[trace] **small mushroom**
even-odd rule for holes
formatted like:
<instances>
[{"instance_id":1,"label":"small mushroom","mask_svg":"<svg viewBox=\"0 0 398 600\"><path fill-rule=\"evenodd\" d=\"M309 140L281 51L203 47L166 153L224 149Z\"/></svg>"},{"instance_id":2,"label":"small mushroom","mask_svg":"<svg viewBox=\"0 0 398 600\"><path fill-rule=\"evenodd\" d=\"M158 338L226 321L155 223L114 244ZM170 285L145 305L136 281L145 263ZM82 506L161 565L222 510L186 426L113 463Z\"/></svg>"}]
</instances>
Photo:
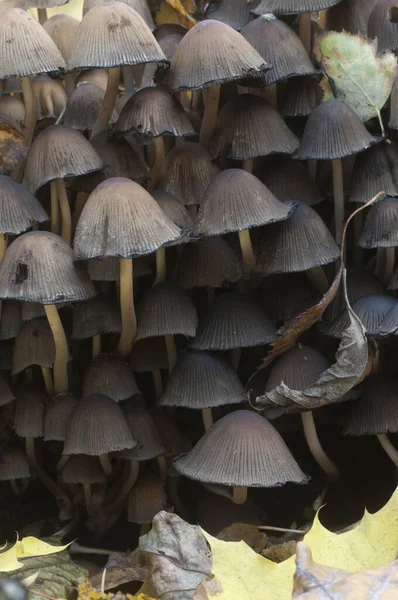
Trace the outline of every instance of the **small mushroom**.
<instances>
[{"instance_id":1,"label":"small mushroom","mask_svg":"<svg viewBox=\"0 0 398 600\"><path fill-rule=\"evenodd\" d=\"M154 475L140 476L131 490L128 497L127 521L140 524L140 537L148 532L153 519L160 511L165 510L167 503L167 499L162 480L159 476Z\"/></svg>"},{"instance_id":2,"label":"small mushroom","mask_svg":"<svg viewBox=\"0 0 398 600\"><path fill-rule=\"evenodd\" d=\"M155 394L156 398L160 398L163 393L163 389L162 370L168 370L168 361L166 344L164 336L145 338L136 342L133 347L129 357L129 362L131 370L135 373L140 373L151 372L153 380Z\"/></svg>"},{"instance_id":3,"label":"small mushroom","mask_svg":"<svg viewBox=\"0 0 398 600\"><path fill-rule=\"evenodd\" d=\"M393 12L397 7L395 0L379 0L374 6L369 16L367 32L367 37L371 39L375 39L377 44L377 53L380 55L390 50L394 51L398 49L398 25L396 19L393 18Z\"/></svg>"},{"instance_id":4,"label":"small mushroom","mask_svg":"<svg viewBox=\"0 0 398 600\"><path fill-rule=\"evenodd\" d=\"M101 335L111 333L120 334L122 328L120 311L116 303L109 297L105 295L99 294L91 299L80 303L75 306L73 312L73 323L72 338L77 339L85 339L92 338L92 353L94 359L102 352Z\"/></svg>"},{"instance_id":5,"label":"small mushroom","mask_svg":"<svg viewBox=\"0 0 398 600\"><path fill-rule=\"evenodd\" d=\"M15 495L19 496L21 492L16 480L22 479L26 479L30 477L30 470L28 461L25 454L18 445L10 444L2 445L0 468L0 481L9 481L12 489Z\"/></svg>"},{"instance_id":6,"label":"small mushroom","mask_svg":"<svg viewBox=\"0 0 398 600\"><path fill-rule=\"evenodd\" d=\"M86 369L83 380L83 396L87 396L99 393L104 394L116 402L130 398L139 392L134 376L130 369L128 364L121 359L111 355L100 355L95 358Z\"/></svg>"},{"instance_id":7,"label":"small mushroom","mask_svg":"<svg viewBox=\"0 0 398 600\"><path fill-rule=\"evenodd\" d=\"M99 461L95 456L76 455L71 457L62 469L61 476L64 482L68 484L77 484L82 485L84 494L85 503L88 515L90 516L96 512L95 502L92 495L92 485L105 483L106 477Z\"/></svg>"}]
</instances>

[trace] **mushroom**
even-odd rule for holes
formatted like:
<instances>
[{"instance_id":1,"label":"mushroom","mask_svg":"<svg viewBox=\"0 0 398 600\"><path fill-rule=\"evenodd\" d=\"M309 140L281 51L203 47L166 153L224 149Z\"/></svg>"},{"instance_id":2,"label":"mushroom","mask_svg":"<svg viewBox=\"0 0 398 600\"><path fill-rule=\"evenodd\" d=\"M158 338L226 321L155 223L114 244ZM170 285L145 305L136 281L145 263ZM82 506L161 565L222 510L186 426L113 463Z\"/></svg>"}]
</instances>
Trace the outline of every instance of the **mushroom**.
<instances>
[{"instance_id":1,"label":"mushroom","mask_svg":"<svg viewBox=\"0 0 398 600\"><path fill-rule=\"evenodd\" d=\"M151 31L155 29L155 25L147 2L146 0L123 0L122 3L125 4L133 9L143 18L145 22L151 30ZM102 3L101 0L84 0L83 5L83 17L92 8Z\"/></svg>"},{"instance_id":2,"label":"mushroom","mask_svg":"<svg viewBox=\"0 0 398 600\"><path fill-rule=\"evenodd\" d=\"M280 109L280 113L283 118L302 117L308 117L319 104L321 101L321 92L318 79L313 77L297 77L289 79L286 83L284 90ZM310 161L309 168L313 164Z\"/></svg>"},{"instance_id":3,"label":"mushroom","mask_svg":"<svg viewBox=\"0 0 398 600\"><path fill-rule=\"evenodd\" d=\"M102 355L95 357L86 370L83 379L83 396L87 396L100 393L105 395L117 402L127 399L140 393L133 374L130 369L128 364L121 359L111 355Z\"/></svg>"},{"instance_id":4,"label":"mushroom","mask_svg":"<svg viewBox=\"0 0 398 600\"><path fill-rule=\"evenodd\" d=\"M99 294L91 299L80 303L75 306L73 312L73 323L72 338L80 340L85 339L92 338L92 357L95 358L101 354L102 346L101 335L111 333L120 334L122 325L120 311L113 299L105 295Z\"/></svg>"},{"instance_id":5,"label":"mushroom","mask_svg":"<svg viewBox=\"0 0 398 600\"><path fill-rule=\"evenodd\" d=\"M0 334L0 340L4 340L16 338L20 329L22 321L22 312L21 303L11 300L1 302L1 311Z\"/></svg>"},{"instance_id":6,"label":"mushroom","mask_svg":"<svg viewBox=\"0 0 398 600\"><path fill-rule=\"evenodd\" d=\"M0 481L9 481L12 489L15 495L19 496L21 492L17 484L16 480L22 479L26 479L30 477L30 470L28 461L25 454L18 445L10 444L5 445L3 444L1 452L0 473Z\"/></svg>"},{"instance_id":7,"label":"mushroom","mask_svg":"<svg viewBox=\"0 0 398 600\"><path fill-rule=\"evenodd\" d=\"M398 130L398 77L396 77L393 84L390 97L390 115L388 125L389 129ZM4 108L3 108L0 100L0 111L4 112Z\"/></svg>"},{"instance_id":8,"label":"mushroom","mask_svg":"<svg viewBox=\"0 0 398 600\"><path fill-rule=\"evenodd\" d=\"M160 405L184 407L201 411L205 432L212 427L213 421L212 408L229 404L238 404L247 401L247 395L237 375L229 363L213 354L206 352L188 352L181 356L169 378L165 391L160 400Z\"/></svg>"},{"instance_id":9,"label":"mushroom","mask_svg":"<svg viewBox=\"0 0 398 600\"><path fill-rule=\"evenodd\" d=\"M5 406L11 403L15 398L15 397L8 383L7 379L6 379L2 376L0 376L0 407ZM2 370L4 369L4 365L0 365Z\"/></svg>"},{"instance_id":10,"label":"mushroom","mask_svg":"<svg viewBox=\"0 0 398 600\"><path fill-rule=\"evenodd\" d=\"M257 176L279 201L294 201L306 204L312 206L317 205L325 200L313 179L311 177L306 167L300 162L292 160L288 158L282 160L278 158L266 164Z\"/></svg>"},{"instance_id":11,"label":"mushroom","mask_svg":"<svg viewBox=\"0 0 398 600\"><path fill-rule=\"evenodd\" d=\"M54 396L46 406L44 416L44 441L58 441L64 443L66 438L70 420L79 402L77 397L70 393L64 393ZM57 469L61 470L69 459L69 456L65 455L58 461Z\"/></svg>"},{"instance_id":12,"label":"mushroom","mask_svg":"<svg viewBox=\"0 0 398 600\"><path fill-rule=\"evenodd\" d=\"M165 339L163 336L155 337L145 338L135 343L129 357L129 362L131 370L135 373L140 373L151 372L152 376L155 394L155 398L160 398L163 393L163 389L162 370L168 370L168 359Z\"/></svg>"},{"instance_id":13,"label":"mushroom","mask_svg":"<svg viewBox=\"0 0 398 600\"><path fill-rule=\"evenodd\" d=\"M145 476L140 476L128 495L127 521L140 525L140 536L146 534L149 530L153 519L160 511L165 510L167 503L167 497L164 488L162 479L158 476L152 474Z\"/></svg>"},{"instance_id":14,"label":"mushroom","mask_svg":"<svg viewBox=\"0 0 398 600\"><path fill-rule=\"evenodd\" d=\"M51 119L56 120L60 115L64 113L67 103L67 95L61 83L56 80L51 78L47 75L42 75L34 78L32 83L36 104L37 120Z\"/></svg>"},{"instance_id":15,"label":"mushroom","mask_svg":"<svg viewBox=\"0 0 398 600\"><path fill-rule=\"evenodd\" d=\"M367 202L382 190L389 196L398 197L398 146L394 143L381 143L358 155L355 160L352 176L351 185L351 192L348 201L363 204Z\"/></svg>"},{"instance_id":16,"label":"mushroom","mask_svg":"<svg viewBox=\"0 0 398 600\"><path fill-rule=\"evenodd\" d=\"M103 484L107 480L99 460L94 456L75 455L69 458L62 470L61 476L64 482L68 484L77 484L83 486L84 498L88 516L95 514L96 510L95 502L92 495L92 486L96 484Z\"/></svg>"},{"instance_id":17,"label":"mushroom","mask_svg":"<svg viewBox=\"0 0 398 600\"><path fill-rule=\"evenodd\" d=\"M205 12L205 19L211 19L220 21L239 31L250 21L252 20L251 12L252 8L258 4L260 0L254 0L249 3L238 0L221 0L218 2L211 2L206 5Z\"/></svg>"},{"instance_id":18,"label":"mushroom","mask_svg":"<svg viewBox=\"0 0 398 600\"><path fill-rule=\"evenodd\" d=\"M239 505L247 501L247 487L271 487L280 486L290 482L301 484L307 483L308 477L303 473L278 432L265 418L254 412L243 410L237 410L217 421L204 435L189 453L178 457L173 461L174 467L183 476L204 483L232 487L232 500Z\"/></svg>"},{"instance_id":19,"label":"mushroom","mask_svg":"<svg viewBox=\"0 0 398 600\"><path fill-rule=\"evenodd\" d=\"M364 296L383 294L385 289L381 281L374 275L367 271L348 268L346 278L348 299L351 305ZM343 291L340 287L335 299L325 313L327 320L333 320L342 314L346 308L346 304Z\"/></svg>"},{"instance_id":20,"label":"mushroom","mask_svg":"<svg viewBox=\"0 0 398 600\"><path fill-rule=\"evenodd\" d=\"M16 121L21 131L22 131L23 123L25 122L26 112L24 103L20 99L15 96L8 95L0 98L0 112L10 117Z\"/></svg>"},{"instance_id":21,"label":"mushroom","mask_svg":"<svg viewBox=\"0 0 398 600\"><path fill-rule=\"evenodd\" d=\"M69 14L55 14L45 21L43 27L53 40L63 57L66 64L67 63L77 29L80 22ZM76 76L72 73L65 73L65 86L68 97L71 95L75 87Z\"/></svg>"},{"instance_id":22,"label":"mushroom","mask_svg":"<svg viewBox=\"0 0 398 600\"><path fill-rule=\"evenodd\" d=\"M262 280L257 292L257 297L266 314L270 317L277 327L305 311L316 304L316 300L319 295L309 279L304 273L298 272L296 273L284 273L267 276Z\"/></svg>"},{"instance_id":23,"label":"mushroom","mask_svg":"<svg viewBox=\"0 0 398 600\"><path fill-rule=\"evenodd\" d=\"M377 44L377 53L380 55L389 50L394 51L398 49L398 26L397 22L394 18L393 12L397 10L397 5L395 0L379 0L375 4L369 16L367 31L367 37L371 39L375 39Z\"/></svg>"},{"instance_id":24,"label":"mushroom","mask_svg":"<svg viewBox=\"0 0 398 600\"><path fill-rule=\"evenodd\" d=\"M84 132L88 131L91 132L100 112L104 99L105 91L96 85L89 83L81 83L70 95L65 110L63 121L64 125ZM112 110L109 120L110 125L116 123L118 116L116 110Z\"/></svg>"},{"instance_id":25,"label":"mushroom","mask_svg":"<svg viewBox=\"0 0 398 600\"><path fill-rule=\"evenodd\" d=\"M325 29L333 31L345 31L355 35L359 33L367 37L367 33L369 17L373 7L377 4L378 0L344 0L329 9L326 13Z\"/></svg>"}]
</instances>

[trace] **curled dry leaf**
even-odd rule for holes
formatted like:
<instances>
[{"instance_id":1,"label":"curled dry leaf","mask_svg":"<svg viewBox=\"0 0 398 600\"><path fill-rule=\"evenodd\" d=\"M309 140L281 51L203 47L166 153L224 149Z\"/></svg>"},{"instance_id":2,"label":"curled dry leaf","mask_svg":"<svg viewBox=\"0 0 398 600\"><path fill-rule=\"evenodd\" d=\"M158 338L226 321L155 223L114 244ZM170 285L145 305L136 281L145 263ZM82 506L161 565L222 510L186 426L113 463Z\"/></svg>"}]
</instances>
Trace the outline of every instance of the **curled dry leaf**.
<instances>
[{"instance_id":1,"label":"curled dry leaf","mask_svg":"<svg viewBox=\"0 0 398 600\"><path fill-rule=\"evenodd\" d=\"M199 527L188 524L176 515L162 510L154 518L151 531L140 538L139 549L149 570L149 579L151 587L151 595L166 600L192 600L194 592L201 582L211 575L212 563L212 558L205 539Z\"/></svg>"},{"instance_id":2,"label":"curled dry leaf","mask_svg":"<svg viewBox=\"0 0 398 600\"><path fill-rule=\"evenodd\" d=\"M168 23L176 23L182 25L188 29L193 27L197 22L192 15L196 9L193 0L162 0L159 8L156 13L155 19L157 25Z\"/></svg>"},{"instance_id":3,"label":"curled dry leaf","mask_svg":"<svg viewBox=\"0 0 398 600\"><path fill-rule=\"evenodd\" d=\"M148 576L148 571L145 567L138 565L138 548L131 553L125 554L115 552L110 555L106 566L105 564L106 572L104 579L101 572L90 578L90 582L93 587L99 589L104 585L104 590L115 589L127 583L135 581L139 581L143 582Z\"/></svg>"}]
</instances>

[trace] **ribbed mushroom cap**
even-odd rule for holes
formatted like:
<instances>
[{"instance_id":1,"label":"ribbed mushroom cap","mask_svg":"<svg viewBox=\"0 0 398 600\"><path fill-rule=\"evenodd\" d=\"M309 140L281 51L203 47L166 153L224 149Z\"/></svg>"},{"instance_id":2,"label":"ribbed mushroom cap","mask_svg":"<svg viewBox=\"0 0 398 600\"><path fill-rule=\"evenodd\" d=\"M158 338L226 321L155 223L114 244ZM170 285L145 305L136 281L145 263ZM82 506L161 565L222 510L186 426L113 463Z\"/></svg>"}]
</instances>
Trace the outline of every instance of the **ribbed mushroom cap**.
<instances>
[{"instance_id":1,"label":"ribbed mushroom cap","mask_svg":"<svg viewBox=\"0 0 398 600\"><path fill-rule=\"evenodd\" d=\"M134 376L126 362L119 358L111 355L102 355L95 358L86 369L83 380L83 396L89 396L95 394L103 394L117 402L131 397L139 392Z\"/></svg>"},{"instance_id":2,"label":"ribbed mushroom cap","mask_svg":"<svg viewBox=\"0 0 398 600\"><path fill-rule=\"evenodd\" d=\"M3 481L15 479L21 479L30 477L30 470L27 458L25 454L19 446L11 444L8 444L2 447L0 467L0 481Z\"/></svg>"},{"instance_id":3,"label":"ribbed mushroom cap","mask_svg":"<svg viewBox=\"0 0 398 600\"><path fill-rule=\"evenodd\" d=\"M260 0L253 0L249 3L241 0L220 0L217 2L210 2L207 6L205 14L205 19L212 19L220 21L239 31L253 18L251 15L251 10L257 6Z\"/></svg>"},{"instance_id":4,"label":"ribbed mushroom cap","mask_svg":"<svg viewBox=\"0 0 398 600\"><path fill-rule=\"evenodd\" d=\"M308 117L319 104L321 100L321 89L317 78L311 77L297 77L289 80L286 84L283 96L282 104L280 108L280 113L282 117Z\"/></svg>"},{"instance_id":5,"label":"ribbed mushroom cap","mask_svg":"<svg viewBox=\"0 0 398 600\"><path fill-rule=\"evenodd\" d=\"M188 242L194 227L193 219L181 201L171 194L163 190L156 190L150 193L170 220L183 232L186 232L178 240L168 243L167 246L179 245Z\"/></svg>"},{"instance_id":6,"label":"ribbed mushroom cap","mask_svg":"<svg viewBox=\"0 0 398 600\"><path fill-rule=\"evenodd\" d=\"M366 384L365 389L360 399L351 404L351 410L344 422L343 435L361 436L362 435L376 435L386 433L396 433L398 430L398 412L397 408L398 404L397 382L384 374L381 376L374 376L366 380Z\"/></svg>"},{"instance_id":7,"label":"ribbed mushroom cap","mask_svg":"<svg viewBox=\"0 0 398 600\"><path fill-rule=\"evenodd\" d=\"M352 308L362 323L368 335L378 336L381 332L381 326L390 311L396 308L397 304L397 300L389 296L380 294L376 295L363 296L352 304ZM340 338L350 323L346 310L336 321L329 326L323 328L324 332L333 337ZM382 332L386 335L388 332Z\"/></svg>"},{"instance_id":8,"label":"ribbed mushroom cap","mask_svg":"<svg viewBox=\"0 0 398 600\"><path fill-rule=\"evenodd\" d=\"M299 148L299 140L289 129L276 109L266 99L250 94L241 94L231 101L226 103L220 111L217 127L213 139L210 150L214 156L224 156L238 160L244 160L272 154L292 154Z\"/></svg>"},{"instance_id":9,"label":"ribbed mushroom cap","mask_svg":"<svg viewBox=\"0 0 398 600\"><path fill-rule=\"evenodd\" d=\"M106 2L95 6L85 14L77 30L69 58L68 64L69 70L76 70L84 68L101 67L112 67L124 65L134 65L154 62L167 64L167 60L145 21L133 8L120 2Z\"/></svg>"},{"instance_id":10,"label":"ribbed mushroom cap","mask_svg":"<svg viewBox=\"0 0 398 600\"><path fill-rule=\"evenodd\" d=\"M293 77L308 75L316 75L318 72L313 65L303 44L298 36L289 25L278 19L272 14L263 14L247 25L241 32L243 36L272 68L265 76L267 85L286 79Z\"/></svg>"},{"instance_id":11,"label":"ribbed mushroom cap","mask_svg":"<svg viewBox=\"0 0 398 600\"><path fill-rule=\"evenodd\" d=\"M136 340L155 336L180 334L190 337L195 336L197 325L197 316L195 307L188 293L182 289L168 282L164 282L153 286L146 293L138 305L137 310L137 333Z\"/></svg>"},{"instance_id":12,"label":"ribbed mushroom cap","mask_svg":"<svg viewBox=\"0 0 398 600\"><path fill-rule=\"evenodd\" d=\"M101 88L105 91L107 87L108 76L108 72L106 68L94 68L87 70L83 71L78 75L77 80L77 86L78 86L84 83L90 83L96 85Z\"/></svg>"},{"instance_id":13,"label":"ribbed mushroom cap","mask_svg":"<svg viewBox=\"0 0 398 600\"><path fill-rule=\"evenodd\" d=\"M398 130L398 76L394 81L391 92L390 99L390 116L388 125L389 129ZM0 111L4 113L4 108L2 108L2 104L0 100Z\"/></svg>"},{"instance_id":14,"label":"ribbed mushroom cap","mask_svg":"<svg viewBox=\"0 0 398 600\"><path fill-rule=\"evenodd\" d=\"M24 103L18 98L14 96L3 96L0 100L0 112L14 119L21 128L25 120L26 112Z\"/></svg>"},{"instance_id":15,"label":"ribbed mushroom cap","mask_svg":"<svg viewBox=\"0 0 398 600\"><path fill-rule=\"evenodd\" d=\"M84 484L89 485L103 483L105 482L106 478L99 459L95 456L76 455L71 457L63 468L61 476L64 482L68 484Z\"/></svg>"},{"instance_id":16,"label":"ribbed mushroom cap","mask_svg":"<svg viewBox=\"0 0 398 600\"><path fill-rule=\"evenodd\" d=\"M195 243L188 244L183 247L177 266L177 282L182 288L189 289L199 287L209 287L214 288L221 287L228 282L236 282L242 278L242 268L239 260L235 253L226 241L221 237L215 236L207 239L200 240Z\"/></svg>"},{"instance_id":17,"label":"ribbed mushroom cap","mask_svg":"<svg viewBox=\"0 0 398 600\"><path fill-rule=\"evenodd\" d=\"M182 233L166 215L148 192L138 184L126 178L111 178L98 186L90 195L81 213L76 229L74 244L75 259L82 260L94 258L117 257L131 258L152 253L168 242L178 239Z\"/></svg>"},{"instance_id":18,"label":"ribbed mushroom cap","mask_svg":"<svg viewBox=\"0 0 398 600\"><path fill-rule=\"evenodd\" d=\"M54 397L46 406L44 417L44 441L59 441L64 442L67 434L69 423L74 411L78 405L79 401L77 397L70 393L62 393Z\"/></svg>"},{"instance_id":19,"label":"ribbed mushroom cap","mask_svg":"<svg viewBox=\"0 0 398 600\"><path fill-rule=\"evenodd\" d=\"M134 448L136 443L131 434L122 410L116 402L100 393L82 398L75 410L70 421L64 446L64 455L81 454L92 456L98 456L111 452Z\"/></svg>"},{"instance_id":20,"label":"ribbed mushroom cap","mask_svg":"<svg viewBox=\"0 0 398 600\"><path fill-rule=\"evenodd\" d=\"M58 179L82 175L100 170L103 166L100 158L95 151L88 140L79 132L61 125L55 125L46 128L37 136L33 142L28 155L25 167L23 184L33 193L46 183Z\"/></svg>"},{"instance_id":21,"label":"ribbed mushroom cap","mask_svg":"<svg viewBox=\"0 0 398 600\"><path fill-rule=\"evenodd\" d=\"M26 4L27 8L37 8L42 9L55 7L65 5L67 2L64 0L26 0Z\"/></svg>"},{"instance_id":22,"label":"ribbed mushroom cap","mask_svg":"<svg viewBox=\"0 0 398 600\"><path fill-rule=\"evenodd\" d=\"M161 188L177 197L185 205L199 205L208 186L220 170L212 161L210 155L203 147L196 143L192 142L186 142L175 147L167 156L164 162L162 175L160 185Z\"/></svg>"},{"instance_id":23,"label":"ribbed mushroom cap","mask_svg":"<svg viewBox=\"0 0 398 600\"><path fill-rule=\"evenodd\" d=\"M121 0L122 3L128 5L133 9L143 18L145 22L152 31L155 27L155 25L148 5L147 0ZM101 0L84 0L83 7L83 16L85 16L88 11L95 6L101 4Z\"/></svg>"},{"instance_id":24,"label":"ribbed mushroom cap","mask_svg":"<svg viewBox=\"0 0 398 600\"><path fill-rule=\"evenodd\" d=\"M382 190L389 196L398 196L398 149L396 144L392 143L390 144L380 144L357 156L355 160L351 183L351 187L350 202L366 203Z\"/></svg>"},{"instance_id":25,"label":"ribbed mushroom cap","mask_svg":"<svg viewBox=\"0 0 398 600\"><path fill-rule=\"evenodd\" d=\"M271 68L245 39L236 31L224 23L214 20L206 20L197 24L187 32L178 46L172 59L170 69L166 75L166 81L172 91L196 90L231 81L248 78L250 79L264 81L264 72Z\"/></svg>"},{"instance_id":26,"label":"ribbed mushroom cap","mask_svg":"<svg viewBox=\"0 0 398 600\"><path fill-rule=\"evenodd\" d=\"M0 336L0 340L12 339L16 337L20 329L22 320L22 313L21 304L18 302L10 300L11 301L3 301L1 307Z\"/></svg>"},{"instance_id":27,"label":"ribbed mushroom cap","mask_svg":"<svg viewBox=\"0 0 398 600\"><path fill-rule=\"evenodd\" d=\"M55 304L87 300L95 295L95 289L84 270L74 265L72 250L62 238L53 233L41 231L33 231L18 237L8 248L0 266L0 298L21 300L31 302L38 302L42 304Z\"/></svg>"},{"instance_id":28,"label":"ribbed mushroom cap","mask_svg":"<svg viewBox=\"0 0 398 600\"><path fill-rule=\"evenodd\" d=\"M337 159L363 151L382 140L371 135L366 129L358 115L344 102L337 100L329 100L320 104L313 112L308 119L296 158L301 160L314 159L320 160Z\"/></svg>"},{"instance_id":29,"label":"ribbed mushroom cap","mask_svg":"<svg viewBox=\"0 0 398 600\"><path fill-rule=\"evenodd\" d=\"M1 14L0 35L0 54L2 58L0 66L0 79L29 76L47 72L63 72L66 67L63 57L53 41L36 19L20 8L11 8Z\"/></svg>"},{"instance_id":30,"label":"ribbed mushroom cap","mask_svg":"<svg viewBox=\"0 0 398 600\"><path fill-rule=\"evenodd\" d=\"M235 371L228 362L208 352L188 352L180 357L170 376L164 393L159 404L166 406L176 406L194 409L200 409L239 403L247 401L246 393Z\"/></svg>"},{"instance_id":31,"label":"ribbed mushroom cap","mask_svg":"<svg viewBox=\"0 0 398 600\"><path fill-rule=\"evenodd\" d=\"M53 335L47 319L43 318L39 318L24 322L21 327L14 344L13 351L13 365L12 374L15 375L32 365L38 365L42 367L52 367L55 360L55 347Z\"/></svg>"},{"instance_id":32,"label":"ribbed mushroom cap","mask_svg":"<svg viewBox=\"0 0 398 600\"><path fill-rule=\"evenodd\" d=\"M289 205L280 203L267 188L253 175L247 171L240 169L229 169L219 173L208 187L199 210L195 224L195 233L202 236L223 235L229 232L239 231L284 220L289 217Z\"/></svg>"},{"instance_id":33,"label":"ribbed mushroom cap","mask_svg":"<svg viewBox=\"0 0 398 600\"><path fill-rule=\"evenodd\" d=\"M130 354L129 359L130 368L134 372L147 372L159 369L168 370L168 364L167 353L165 341L163 335L158 337L145 338L135 343Z\"/></svg>"},{"instance_id":34,"label":"ribbed mushroom cap","mask_svg":"<svg viewBox=\"0 0 398 600\"><path fill-rule=\"evenodd\" d=\"M276 338L276 330L272 322L257 303L245 295L236 293L227 293L220 296L211 304L208 312L200 322L197 334L191 344L191 348L198 350L225 350L263 345L273 342Z\"/></svg>"},{"instance_id":35,"label":"ribbed mushroom cap","mask_svg":"<svg viewBox=\"0 0 398 600\"><path fill-rule=\"evenodd\" d=\"M323 10L339 3L342 0L261 0L260 4L251 12L259 16L266 13L272 13L282 15L286 15Z\"/></svg>"},{"instance_id":36,"label":"ribbed mushroom cap","mask_svg":"<svg viewBox=\"0 0 398 600\"><path fill-rule=\"evenodd\" d=\"M161 135L184 136L197 135L191 123L182 106L175 97L174 97L165 90L153 87L147 87L141 89L131 96L123 108L114 129L115 132L125 134L130 133L145 142L149 142L153 138Z\"/></svg>"},{"instance_id":37,"label":"ribbed mushroom cap","mask_svg":"<svg viewBox=\"0 0 398 600\"><path fill-rule=\"evenodd\" d=\"M289 482L304 484L308 481L308 477L303 473L278 432L265 418L254 412L238 410L217 421L188 454L180 456L173 461L174 466L181 475L201 482L243 487L274 487L283 485Z\"/></svg>"},{"instance_id":38,"label":"ribbed mushroom cap","mask_svg":"<svg viewBox=\"0 0 398 600\"><path fill-rule=\"evenodd\" d=\"M98 295L91 299L80 303L75 306L73 312L73 326L72 337L76 339L86 339L102 333L121 333L121 317L119 308L117 303L107 296L103 295Z\"/></svg>"},{"instance_id":39,"label":"ribbed mushroom cap","mask_svg":"<svg viewBox=\"0 0 398 600\"><path fill-rule=\"evenodd\" d=\"M257 250L257 262L254 268L256 272L264 274L285 273L301 271L328 264L337 260L340 256L340 251L335 241L327 227L318 214L309 205L297 203L296 207L289 219L281 223L273 224L264 229Z\"/></svg>"},{"instance_id":40,"label":"ribbed mushroom cap","mask_svg":"<svg viewBox=\"0 0 398 600\"><path fill-rule=\"evenodd\" d=\"M128 497L127 514L127 521L140 524L151 523L156 514L167 507L167 497L164 489L162 480L159 476L151 475L152 476L140 477L131 490Z\"/></svg>"},{"instance_id":41,"label":"ribbed mushroom cap","mask_svg":"<svg viewBox=\"0 0 398 600\"><path fill-rule=\"evenodd\" d=\"M129 403L128 405L123 407L124 414L131 434L133 438L137 443L133 449L126 450L120 453L119 456L126 459L140 461L150 460L160 455L164 454L165 451L155 424L150 414L147 410L135 408L133 403Z\"/></svg>"},{"instance_id":42,"label":"ribbed mushroom cap","mask_svg":"<svg viewBox=\"0 0 398 600\"><path fill-rule=\"evenodd\" d=\"M377 49L379 55L389 50L395 51L398 47L398 25L394 17L393 13L397 8L396 0L379 0L374 6L369 16L367 34L369 38L377 40Z\"/></svg>"},{"instance_id":43,"label":"ribbed mushroom cap","mask_svg":"<svg viewBox=\"0 0 398 600\"><path fill-rule=\"evenodd\" d=\"M44 431L44 415L46 398L40 391L30 390L17 397L15 401L14 422L14 428L16 433L19 437L30 438L36 438L43 437Z\"/></svg>"},{"instance_id":44,"label":"ribbed mushroom cap","mask_svg":"<svg viewBox=\"0 0 398 600\"><path fill-rule=\"evenodd\" d=\"M79 25L79 21L70 15L66 14L55 14L44 22L43 27L52 39L58 48L66 63L67 61L72 47L75 34Z\"/></svg>"},{"instance_id":45,"label":"ribbed mushroom cap","mask_svg":"<svg viewBox=\"0 0 398 600\"><path fill-rule=\"evenodd\" d=\"M63 122L65 126L82 131L88 130L92 130L94 124L98 116L104 100L105 92L102 88L90 83L84 83L77 86L67 101ZM113 109L109 122L111 124L115 123L118 118L117 112Z\"/></svg>"},{"instance_id":46,"label":"ribbed mushroom cap","mask_svg":"<svg viewBox=\"0 0 398 600\"><path fill-rule=\"evenodd\" d=\"M358 245L364 248L368 248L391 247L398 246L398 198L387 197L371 207L367 215L362 233L358 241Z\"/></svg>"},{"instance_id":47,"label":"ribbed mushroom cap","mask_svg":"<svg viewBox=\"0 0 398 600\"><path fill-rule=\"evenodd\" d=\"M320 375L330 367L328 360L318 351L310 347L300 345L284 353L273 365L265 387L265 392L269 392L277 388L282 382L293 390L304 391L311 385L316 382Z\"/></svg>"},{"instance_id":48,"label":"ribbed mushroom cap","mask_svg":"<svg viewBox=\"0 0 398 600\"><path fill-rule=\"evenodd\" d=\"M360 33L367 38L367 32L369 17L372 10L379 0L344 0L335 6L329 9L326 14L326 30L335 31L345 31L354 35Z\"/></svg>"},{"instance_id":49,"label":"ribbed mushroom cap","mask_svg":"<svg viewBox=\"0 0 398 600\"><path fill-rule=\"evenodd\" d=\"M307 168L301 162L288 159L281 161L273 161L265 167L259 178L264 184L281 202L286 201L295 201L312 206L316 205L322 202L324 198L309 173Z\"/></svg>"},{"instance_id":50,"label":"ribbed mushroom cap","mask_svg":"<svg viewBox=\"0 0 398 600\"><path fill-rule=\"evenodd\" d=\"M39 202L26 188L9 177L0 174L0 229L1 233L9 235L16 235L24 232L35 224L48 221L49 217Z\"/></svg>"},{"instance_id":51,"label":"ribbed mushroom cap","mask_svg":"<svg viewBox=\"0 0 398 600\"><path fill-rule=\"evenodd\" d=\"M12 392L6 379L1 376L0 377L0 406L4 406L12 402L15 398L14 394Z\"/></svg>"},{"instance_id":52,"label":"ribbed mushroom cap","mask_svg":"<svg viewBox=\"0 0 398 600\"><path fill-rule=\"evenodd\" d=\"M303 273L297 273L272 275L263 279L258 290L258 298L263 308L276 325L282 324L316 304L317 291L314 289L309 280Z\"/></svg>"},{"instance_id":53,"label":"ribbed mushroom cap","mask_svg":"<svg viewBox=\"0 0 398 600\"><path fill-rule=\"evenodd\" d=\"M372 295L382 294L385 292L385 288L380 280L375 275L368 271L349 268L347 271L347 293L349 301L351 305L362 297ZM339 288L336 298L327 310L326 313L328 320L332 320L341 314L346 308L346 303L344 297L343 290Z\"/></svg>"}]
</instances>

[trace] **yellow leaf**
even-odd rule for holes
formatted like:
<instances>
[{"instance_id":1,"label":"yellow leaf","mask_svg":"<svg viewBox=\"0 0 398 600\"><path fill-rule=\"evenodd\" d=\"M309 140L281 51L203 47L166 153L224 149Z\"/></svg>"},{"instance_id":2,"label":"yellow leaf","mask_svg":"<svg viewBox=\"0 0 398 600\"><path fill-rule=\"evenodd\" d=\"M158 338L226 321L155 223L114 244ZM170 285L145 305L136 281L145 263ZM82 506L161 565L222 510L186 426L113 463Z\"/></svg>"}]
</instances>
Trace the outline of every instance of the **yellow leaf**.
<instances>
[{"instance_id":1,"label":"yellow leaf","mask_svg":"<svg viewBox=\"0 0 398 600\"><path fill-rule=\"evenodd\" d=\"M11 572L19 569L23 567L23 563L19 562L17 558L16 545L13 546L13 547L5 551L0 554L0 572Z\"/></svg>"},{"instance_id":2,"label":"yellow leaf","mask_svg":"<svg viewBox=\"0 0 398 600\"><path fill-rule=\"evenodd\" d=\"M196 20L191 16L195 9L192 0L162 0L159 8L156 13L155 20L157 25L168 23L174 23L182 25L188 29L192 27L196 24Z\"/></svg>"},{"instance_id":3,"label":"yellow leaf","mask_svg":"<svg viewBox=\"0 0 398 600\"><path fill-rule=\"evenodd\" d=\"M0 572L11 572L20 569L25 565L17 559L48 555L61 552L67 548L70 544L63 546L54 546L46 543L34 537L30 536L17 541L10 549L0 553Z\"/></svg>"}]
</instances>

